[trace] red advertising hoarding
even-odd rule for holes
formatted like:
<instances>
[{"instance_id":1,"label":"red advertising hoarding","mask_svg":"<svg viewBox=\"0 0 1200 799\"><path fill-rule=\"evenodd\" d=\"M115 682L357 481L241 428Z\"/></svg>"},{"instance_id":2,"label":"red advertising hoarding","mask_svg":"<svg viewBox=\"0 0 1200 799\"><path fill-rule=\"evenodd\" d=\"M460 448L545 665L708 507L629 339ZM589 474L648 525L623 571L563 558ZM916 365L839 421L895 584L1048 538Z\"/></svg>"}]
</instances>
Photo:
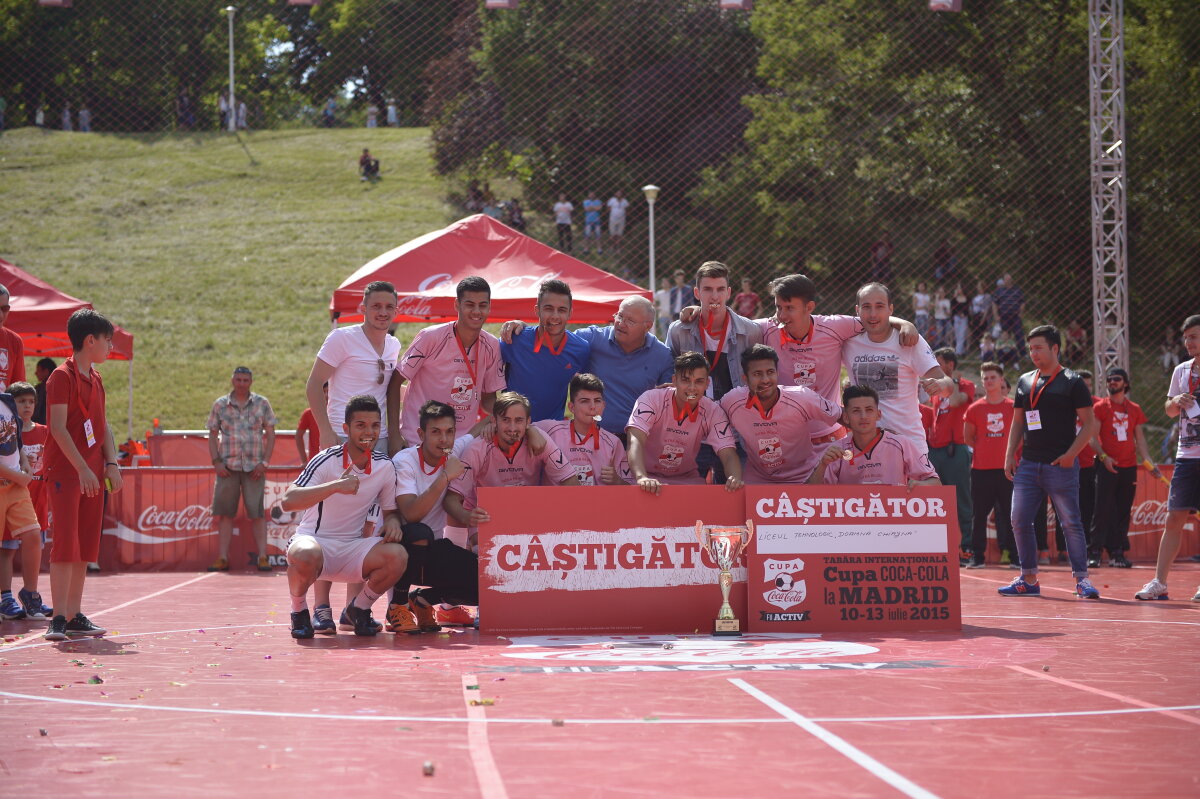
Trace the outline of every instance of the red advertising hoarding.
<instances>
[{"instance_id":1,"label":"red advertising hoarding","mask_svg":"<svg viewBox=\"0 0 1200 799\"><path fill-rule=\"evenodd\" d=\"M747 584L749 615L748 628L751 632L805 632L961 629L961 616L954 488L948 487L841 486L759 486L746 487L748 516L757 530L750 547Z\"/></svg>"}]
</instances>

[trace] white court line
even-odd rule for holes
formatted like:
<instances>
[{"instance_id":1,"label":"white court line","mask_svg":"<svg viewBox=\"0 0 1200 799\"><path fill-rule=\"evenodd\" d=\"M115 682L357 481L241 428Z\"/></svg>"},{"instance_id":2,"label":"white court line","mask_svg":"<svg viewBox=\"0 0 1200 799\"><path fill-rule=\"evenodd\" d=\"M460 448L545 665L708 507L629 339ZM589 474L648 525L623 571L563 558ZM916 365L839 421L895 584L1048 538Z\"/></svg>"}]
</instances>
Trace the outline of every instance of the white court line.
<instances>
[{"instance_id":1,"label":"white court line","mask_svg":"<svg viewBox=\"0 0 1200 799\"><path fill-rule=\"evenodd\" d=\"M1188 626L1200 626L1200 622L1170 621L1131 619L1104 619L1080 617L1050 617L1003 615L963 615L962 618L1028 619L1030 620L1117 623L1150 624L1183 625Z\"/></svg>"},{"instance_id":2,"label":"white court line","mask_svg":"<svg viewBox=\"0 0 1200 799\"><path fill-rule=\"evenodd\" d=\"M1200 718L1194 717L1116 692L1109 691L1096 687L1040 672L1016 665L1009 664L1006 668L1031 676L1046 680L1072 688L1119 701L1128 704L1161 712L1165 715L1191 724L1200 725Z\"/></svg>"},{"instance_id":3,"label":"white court line","mask_svg":"<svg viewBox=\"0 0 1200 799\"><path fill-rule=\"evenodd\" d=\"M479 723L477 719L467 717L355 715L229 709L136 704L32 695L0 690L0 697L50 703L123 709L239 716L370 722ZM810 721L824 723L871 723L974 720L1002 720L1138 714L1168 711L1198 711L1200 705L1183 705L1078 711L918 716L853 717L813 717ZM788 719L776 716L767 718L692 718L563 719L565 724L610 725L696 725L793 723ZM487 718L486 722L492 724L549 724L552 718Z\"/></svg>"},{"instance_id":4,"label":"white court line","mask_svg":"<svg viewBox=\"0 0 1200 799\"><path fill-rule=\"evenodd\" d=\"M168 630L107 634L103 636L90 637L79 637L62 641L41 641L10 646L0 647L0 655L35 648L48 647L60 644L82 643L95 640L112 640L145 636L206 631L211 631L257 627L283 626L287 623L281 622L274 623L265 622L253 624L212 626L197 628L187 628Z\"/></svg>"},{"instance_id":5,"label":"white court line","mask_svg":"<svg viewBox=\"0 0 1200 799\"><path fill-rule=\"evenodd\" d=\"M876 760L838 736L826 730L801 714L739 678L730 678L729 682L755 698L875 776L906 795L915 799L938 799L937 795L925 789Z\"/></svg>"},{"instance_id":6,"label":"white court line","mask_svg":"<svg viewBox=\"0 0 1200 799\"><path fill-rule=\"evenodd\" d=\"M463 698L469 721L477 722L468 726L468 740L470 757L483 799L508 799L508 795L491 750L486 724L488 719L484 705L472 705L471 700L481 699L482 695L477 677L473 674L462 674Z\"/></svg>"}]
</instances>

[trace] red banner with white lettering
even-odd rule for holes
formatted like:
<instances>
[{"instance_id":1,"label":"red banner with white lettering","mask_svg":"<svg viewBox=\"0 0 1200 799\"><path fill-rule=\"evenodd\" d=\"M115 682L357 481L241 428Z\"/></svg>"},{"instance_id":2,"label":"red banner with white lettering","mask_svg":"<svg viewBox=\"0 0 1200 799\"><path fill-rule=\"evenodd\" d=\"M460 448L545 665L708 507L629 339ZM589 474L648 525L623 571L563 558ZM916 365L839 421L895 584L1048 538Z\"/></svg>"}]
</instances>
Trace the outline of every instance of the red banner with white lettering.
<instances>
[{"instance_id":1,"label":"red banner with white lettering","mask_svg":"<svg viewBox=\"0 0 1200 799\"><path fill-rule=\"evenodd\" d=\"M753 632L805 632L961 629L961 616L955 495L952 487L847 486L754 486L746 486L749 517L756 527L748 565L749 630Z\"/></svg>"},{"instance_id":2,"label":"red banner with white lettering","mask_svg":"<svg viewBox=\"0 0 1200 799\"><path fill-rule=\"evenodd\" d=\"M733 526L745 523L745 498L742 492L731 493L714 486L665 486L659 497L632 486L570 487L480 488L478 501L492 519L480 527L480 616L482 629L489 632L599 631L617 633L651 633L711 631L721 603L717 566L709 553L701 551L694 524ZM745 555L732 570L734 581L730 602L738 618L745 619Z\"/></svg>"}]
</instances>

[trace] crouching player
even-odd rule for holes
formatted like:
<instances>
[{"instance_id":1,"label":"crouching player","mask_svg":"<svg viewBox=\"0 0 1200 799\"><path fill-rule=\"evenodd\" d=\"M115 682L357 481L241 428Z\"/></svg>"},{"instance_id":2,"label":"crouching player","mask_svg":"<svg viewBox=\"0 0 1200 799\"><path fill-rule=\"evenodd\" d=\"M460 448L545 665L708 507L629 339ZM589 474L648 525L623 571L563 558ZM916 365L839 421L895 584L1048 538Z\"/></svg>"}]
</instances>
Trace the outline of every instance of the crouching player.
<instances>
[{"instance_id":1,"label":"crouching player","mask_svg":"<svg viewBox=\"0 0 1200 799\"><path fill-rule=\"evenodd\" d=\"M395 494L396 474L394 465L385 454L373 452L381 430L381 412L377 400L367 395L356 395L346 403L344 429L348 441L319 452L285 493L280 506L286 511L305 511L287 549L289 591L291 596L291 636L298 639L313 638L314 630L305 594L317 579L347 583L367 580L363 588L345 611L356 636L374 636L379 628L371 614L371 605L401 577L407 564ZM376 503L384 514L381 537L363 537L368 516Z\"/></svg>"},{"instance_id":2,"label":"crouching player","mask_svg":"<svg viewBox=\"0 0 1200 799\"><path fill-rule=\"evenodd\" d=\"M941 485L929 458L908 438L878 427L881 414L877 392L869 386L851 385L843 390L844 417L851 434L835 442L828 447L808 481L812 484L867 484L900 485Z\"/></svg>"}]
</instances>

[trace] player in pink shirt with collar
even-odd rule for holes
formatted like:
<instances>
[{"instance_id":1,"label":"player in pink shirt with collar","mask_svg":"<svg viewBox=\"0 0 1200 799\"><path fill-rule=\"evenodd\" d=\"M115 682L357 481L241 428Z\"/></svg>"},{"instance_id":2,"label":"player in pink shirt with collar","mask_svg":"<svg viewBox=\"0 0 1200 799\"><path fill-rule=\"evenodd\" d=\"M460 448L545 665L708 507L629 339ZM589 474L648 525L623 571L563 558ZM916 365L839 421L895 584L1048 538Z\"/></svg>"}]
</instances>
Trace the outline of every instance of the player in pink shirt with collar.
<instances>
[{"instance_id":1,"label":"player in pink shirt with collar","mask_svg":"<svg viewBox=\"0 0 1200 799\"><path fill-rule=\"evenodd\" d=\"M632 479L624 447L617 436L598 427L605 407L603 382L594 374L582 373L574 376L568 385L568 405L573 418L564 420L544 420L533 423L566 457L573 467L581 485L627 485Z\"/></svg>"},{"instance_id":2,"label":"player in pink shirt with collar","mask_svg":"<svg viewBox=\"0 0 1200 799\"><path fill-rule=\"evenodd\" d=\"M481 276L463 278L457 285L455 307L459 315L457 321L427 327L416 335L396 368L401 379L389 381L387 406L388 430L400 430L403 441L414 442L419 440L419 410L425 401L432 399L446 402L455 408L457 427L464 430L472 427L481 415L491 412L496 393L505 387L499 339L482 329L490 314L491 297L490 286ZM394 456L402 443L400 438L389 438L389 455ZM405 381L409 381L401 412L400 389Z\"/></svg>"},{"instance_id":3,"label":"player in pink shirt with collar","mask_svg":"<svg viewBox=\"0 0 1200 799\"><path fill-rule=\"evenodd\" d=\"M665 388L655 388L643 393L636 402L626 428L629 438L629 464L637 484L649 493L660 494L662 484L702 484L703 480L699 475L696 458L701 443L708 443L718 455L727 475L725 486L728 491L735 491L743 486L741 463L735 451L735 439L728 418L719 405L705 396L709 377L708 360L698 352L684 352L674 359L673 386Z\"/></svg>"},{"instance_id":4,"label":"player in pink shirt with collar","mask_svg":"<svg viewBox=\"0 0 1200 799\"><path fill-rule=\"evenodd\" d=\"M881 416L878 396L874 389L866 386L850 385L843 391L844 417L851 433L828 447L808 481L812 484L871 484L894 485L940 485L940 481L926 454L920 451L910 439L887 431L877 426Z\"/></svg>"},{"instance_id":5,"label":"player in pink shirt with collar","mask_svg":"<svg viewBox=\"0 0 1200 799\"><path fill-rule=\"evenodd\" d=\"M827 425L839 423L842 409L805 386L778 386L778 353L769 346L757 343L741 353L741 364L746 384L727 393L719 402L742 441L747 454L745 481L752 484L805 482L820 458L811 445L809 431L813 424Z\"/></svg>"},{"instance_id":6,"label":"player in pink shirt with collar","mask_svg":"<svg viewBox=\"0 0 1200 799\"><path fill-rule=\"evenodd\" d=\"M453 523L473 529L468 541L475 547L477 526L491 519L486 510L478 506L476 489L480 486L508 487L541 485L543 473L556 485L580 485L575 470L557 446L545 440L543 435L530 425L530 404L527 398L516 392L504 391L497 394L493 408L494 434L474 440L462 455L463 472L451 481L442 504Z\"/></svg>"}]
</instances>

